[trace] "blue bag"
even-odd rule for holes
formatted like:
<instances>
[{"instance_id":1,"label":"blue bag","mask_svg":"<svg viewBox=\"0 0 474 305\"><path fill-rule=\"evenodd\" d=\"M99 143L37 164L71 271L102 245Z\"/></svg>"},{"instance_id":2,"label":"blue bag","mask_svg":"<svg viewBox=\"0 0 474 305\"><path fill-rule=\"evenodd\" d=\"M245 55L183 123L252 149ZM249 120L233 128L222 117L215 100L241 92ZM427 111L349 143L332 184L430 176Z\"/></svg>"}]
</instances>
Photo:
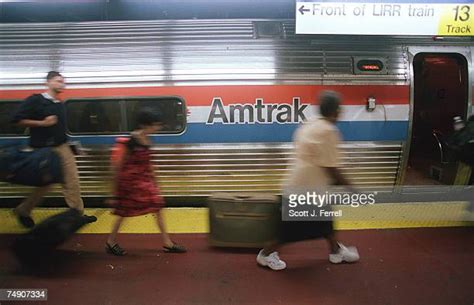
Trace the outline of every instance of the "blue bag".
<instances>
[{"instance_id":1,"label":"blue bag","mask_svg":"<svg viewBox=\"0 0 474 305\"><path fill-rule=\"evenodd\" d=\"M33 149L26 149L20 146L15 146L11 147L4 147L0 148L0 178L5 181L16 184L31 186L45 186L50 184L63 182L63 176L60 156L49 147Z\"/></svg>"}]
</instances>

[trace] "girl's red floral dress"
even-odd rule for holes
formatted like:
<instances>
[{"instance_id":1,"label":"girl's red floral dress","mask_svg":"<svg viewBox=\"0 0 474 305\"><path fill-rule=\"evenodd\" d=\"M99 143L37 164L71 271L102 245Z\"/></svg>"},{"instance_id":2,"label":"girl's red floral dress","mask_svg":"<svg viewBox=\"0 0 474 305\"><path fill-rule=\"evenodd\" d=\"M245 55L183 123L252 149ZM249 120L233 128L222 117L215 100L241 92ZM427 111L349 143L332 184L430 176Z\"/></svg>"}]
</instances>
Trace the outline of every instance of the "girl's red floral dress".
<instances>
[{"instance_id":1,"label":"girl's red floral dress","mask_svg":"<svg viewBox=\"0 0 474 305\"><path fill-rule=\"evenodd\" d=\"M150 146L142 145L133 135L126 144L128 153L118 174L117 197L114 214L123 217L128 217L142 215L149 213L157 213L164 205L164 200L160 193L156 183L151 162Z\"/></svg>"}]
</instances>

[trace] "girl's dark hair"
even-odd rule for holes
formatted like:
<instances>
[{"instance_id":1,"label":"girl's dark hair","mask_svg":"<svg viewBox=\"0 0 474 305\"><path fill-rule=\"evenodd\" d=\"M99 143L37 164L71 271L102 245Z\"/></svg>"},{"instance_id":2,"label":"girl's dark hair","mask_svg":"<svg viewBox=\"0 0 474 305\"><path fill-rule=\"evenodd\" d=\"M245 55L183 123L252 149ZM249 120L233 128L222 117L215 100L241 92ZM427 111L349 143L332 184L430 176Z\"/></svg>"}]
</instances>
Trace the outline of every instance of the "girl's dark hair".
<instances>
[{"instance_id":1,"label":"girl's dark hair","mask_svg":"<svg viewBox=\"0 0 474 305\"><path fill-rule=\"evenodd\" d=\"M160 113L156 110L151 108L142 108L137 112L136 119L136 123L137 127L141 125L142 126L149 126L155 123L162 123L162 117Z\"/></svg>"}]
</instances>

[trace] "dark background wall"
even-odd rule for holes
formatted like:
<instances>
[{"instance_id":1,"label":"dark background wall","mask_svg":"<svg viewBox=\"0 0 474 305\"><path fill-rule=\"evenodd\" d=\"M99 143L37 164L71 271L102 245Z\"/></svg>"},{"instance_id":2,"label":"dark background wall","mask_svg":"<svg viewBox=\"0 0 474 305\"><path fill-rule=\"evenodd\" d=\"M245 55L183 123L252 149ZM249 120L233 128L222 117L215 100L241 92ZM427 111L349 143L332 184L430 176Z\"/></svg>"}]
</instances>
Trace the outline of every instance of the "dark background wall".
<instances>
[{"instance_id":1,"label":"dark background wall","mask_svg":"<svg viewBox=\"0 0 474 305\"><path fill-rule=\"evenodd\" d=\"M37 0L23 1L7 0L7 2L0 2L0 22L4 23L21 22L59 22L125 20L151 20L186 19L257 18L263 18L267 19L278 18L291 19L295 17L295 0L73 0L65 1Z\"/></svg>"}]
</instances>

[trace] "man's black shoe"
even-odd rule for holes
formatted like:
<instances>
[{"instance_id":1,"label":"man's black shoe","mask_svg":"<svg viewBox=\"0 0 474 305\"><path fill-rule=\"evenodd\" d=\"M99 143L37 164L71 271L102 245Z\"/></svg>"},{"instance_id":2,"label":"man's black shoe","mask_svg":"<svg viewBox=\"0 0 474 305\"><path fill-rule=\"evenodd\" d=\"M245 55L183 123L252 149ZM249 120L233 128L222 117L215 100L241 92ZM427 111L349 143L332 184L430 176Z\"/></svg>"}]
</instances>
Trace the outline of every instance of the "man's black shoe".
<instances>
[{"instance_id":1,"label":"man's black shoe","mask_svg":"<svg viewBox=\"0 0 474 305\"><path fill-rule=\"evenodd\" d=\"M87 223L92 223L97 221L97 217L95 216L83 215L83 217Z\"/></svg>"},{"instance_id":2,"label":"man's black shoe","mask_svg":"<svg viewBox=\"0 0 474 305\"><path fill-rule=\"evenodd\" d=\"M33 228L35 226L35 222L34 221L31 217L27 216L25 216L17 215L17 218L20 224L26 228Z\"/></svg>"}]
</instances>

